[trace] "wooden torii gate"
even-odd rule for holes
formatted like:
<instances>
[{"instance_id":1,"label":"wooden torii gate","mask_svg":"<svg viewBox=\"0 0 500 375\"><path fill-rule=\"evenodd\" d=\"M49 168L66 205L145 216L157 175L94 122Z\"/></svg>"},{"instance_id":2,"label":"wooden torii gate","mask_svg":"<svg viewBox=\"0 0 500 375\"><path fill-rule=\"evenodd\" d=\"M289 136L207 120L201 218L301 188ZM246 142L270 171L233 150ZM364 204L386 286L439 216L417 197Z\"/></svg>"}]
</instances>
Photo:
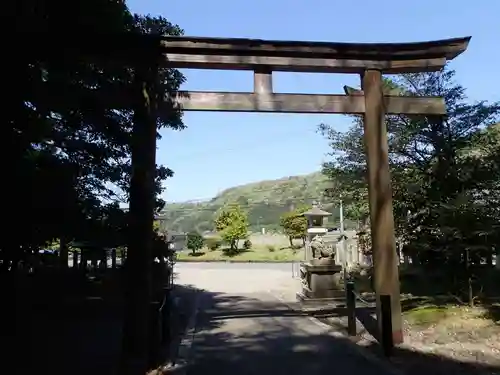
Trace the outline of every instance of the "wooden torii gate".
<instances>
[{"instance_id":1,"label":"wooden torii gate","mask_svg":"<svg viewBox=\"0 0 500 375\"><path fill-rule=\"evenodd\" d=\"M67 44L67 36L59 34L47 35L20 35L28 49L24 49L22 53L45 57L58 54L65 58L79 58L83 50L91 58L120 61L134 68L136 85L133 93L122 87L109 91L67 93L53 92L50 87L33 87L33 92L43 89L42 95L65 96L65 100L76 97L75 107L91 103L97 95L108 107L134 109L133 143L131 147L132 161L132 175L130 183L130 236L127 253L124 338L121 372L130 374L143 373L146 367L149 330L149 306L151 298L151 265L152 243L151 231L154 214L154 190L156 174L156 144L158 111L168 111L178 106L187 111L214 111L351 114L364 115L364 132L367 160L371 227L375 272L375 288L377 295L389 295L391 299L393 342L399 343L403 341L397 257L395 243L387 138L384 116L390 114L441 116L446 114L444 99L435 97L407 97L395 95L384 95L382 87L382 74L395 74L441 70L447 62L466 50L471 37L418 43L392 44L369 44L257 40L247 39L168 37L129 34L123 35L93 35L71 36L73 43ZM177 68L235 70L254 70L254 91L249 93L213 92L178 92L175 97L167 96L161 97L155 84L156 69L158 65ZM272 88L272 71L339 73L360 74L362 90L347 90L347 95L324 95L275 93Z\"/></svg>"},{"instance_id":2,"label":"wooden torii gate","mask_svg":"<svg viewBox=\"0 0 500 375\"><path fill-rule=\"evenodd\" d=\"M403 342L398 265L398 257L396 253L393 212L388 153L387 132L384 118L386 114L441 116L447 115L444 99L437 97L414 97L383 94L382 74L395 74L437 71L442 69L446 63L466 50L471 37L416 43L390 44L369 44L281 41L242 39L180 37L163 37L161 43L164 48L167 67L178 68L235 70L254 70L254 91L249 93L219 92L181 92L176 99L185 111L267 112L353 114L364 116L364 133L368 172L369 200L378 316L381 321L380 295L389 295L391 299L393 343ZM359 74L362 90L346 90L346 95L287 94L274 92L272 85L272 71Z\"/></svg>"}]
</instances>

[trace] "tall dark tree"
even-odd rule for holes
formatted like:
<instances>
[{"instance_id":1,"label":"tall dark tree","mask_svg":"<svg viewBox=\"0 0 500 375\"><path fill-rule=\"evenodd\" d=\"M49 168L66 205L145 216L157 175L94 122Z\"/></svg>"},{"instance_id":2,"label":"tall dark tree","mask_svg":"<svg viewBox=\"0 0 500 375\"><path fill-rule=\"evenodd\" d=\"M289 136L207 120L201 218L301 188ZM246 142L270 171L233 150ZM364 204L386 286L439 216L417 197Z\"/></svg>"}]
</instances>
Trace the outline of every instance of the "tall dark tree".
<instances>
[{"instance_id":1,"label":"tall dark tree","mask_svg":"<svg viewBox=\"0 0 500 375\"><path fill-rule=\"evenodd\" d=\"M89 220L101 222L102 210L118 209L117 203L127 203L130 174L130 151L133 109L117 109L93 93L121 87L125 93L132 86L133 69L122 62L94 59L72 52L71 58L62 50L49 54L21 53L12 61L11 72L17 79L7 81L12 84L5 117L9 126L1 128L5 139L10 139L12 147L7 158L2 159L8 169L18 172L9 179L10 198L19 203L4 211L14 229L21 221L26 234L21 240L14 230L6 231L13 236L3 236L0 248L5 261L1 264L7 268L25 253L19 249L31 251L57 238L75 238L89 235L88 231L81 233L82 223ZM24 1L18 4L19 13L18 35L57 35L68 35L68 44L71 44L71 35L124 33L181 35L182 30L161 17L132 15L122 2L103 0L63 4L52 1ZM185 78L175 69L160 69L158 85L169 91L176 91ZM180 110L170 107L162 110L157 127L183 128ZM162 181L172 175L172 171L162 166L157 167L157 192L159 197ZM164 203L158 198L156 206L161 207Z\"/></svg>"},{"instance_id":2,"label":"tall dark tree","mask_svg":"<svg viewBox=\"0 0 500 375\"><path fill-rule=\"evenodd\" d=\"M427 96L441 96L445 98L448 114L445 118L433 118L421 116L387 116L386 123L388 130L389 154L392 178L395 220L399 237L405 242L417 261L423 265L440 267L445 263L468 270L464 273L470 281L470 262L479 262L484 250L492 247L494 222L500 219L498 209L492 209L488 203L497 200L500 171L498 160L498 139L491 135L492 127L498 120L500 107L498 103L489 104L484 101L468 103L464 88L454 81L454 71L447 69L443 72L404 75L392 82L406 95ZM319 130L329 139L333 152L333 159L324 165L324 173L330 177L334 186L330 193L336 196L342 194L347 202L347 214L358 220L368 220L367 191L362 119L356 117L351 128L345 133L338 132L323 123ZM489 237L482 233L491 233Z\"/></svg>"},{"instance_id":3,"label":"tall dark tree","mask_svg":"<svg viewBox=\"0 0 500 375\"><path fill-rule=\"evenodd\" d=\"M9 226L0 240L1 265L5 271L14 271L16 263L26 254L36 253L41 246L56 239L82 239L108 243L122 242L128 218L118 205L129 201L130 165L134 108L115 104L117 102L128 103L134 92L134 63L141 59L147 58L148 54L131 56L134 61L129 61L122 55L111 53L106 57L88 54L86 48L91 47L100 53L115 49L112 45L103 45L112 39L137 41L140 35L181 35L183 30L160 17L132 15L123 1L96 0L61 3L53 0L23 0L16 4L17 24L13 27L17 33L11 48L19 51L6 67L10 78L4 88L10 93L6 100L4 117L7 123L0 131L10 147L8 154L2 159L4 170L15 172L8 176L9 197L14 203L3 211ZM185 79L178 71L160 67L155 86L173 94ZM163 103L157 121L157 127L183 128L180 110L169 103ZM163 179L172 175L172 171L162 166L156 166L156 193L158 199ZM136 346L147 347L148 342L134 342ZM124 93L112 98L104 93ZM143 364L145 358L133 358ZM132 373L132 367L121 369ZM162 206L162 201L157 199L158 208ZM154 65L157 61L142 61ZM131 331L129 323L124 331ZM24 231L20 236L18 228Z\"/></svg>"}]
</instances>

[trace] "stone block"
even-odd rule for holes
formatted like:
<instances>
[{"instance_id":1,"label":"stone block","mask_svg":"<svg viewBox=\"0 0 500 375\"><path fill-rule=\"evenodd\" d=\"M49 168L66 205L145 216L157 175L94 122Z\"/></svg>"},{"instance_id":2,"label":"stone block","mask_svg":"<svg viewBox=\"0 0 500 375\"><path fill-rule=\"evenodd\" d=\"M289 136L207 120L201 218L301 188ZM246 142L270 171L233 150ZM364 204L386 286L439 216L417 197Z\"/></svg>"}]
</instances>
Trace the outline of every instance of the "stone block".
<instances>
[{"instance_id":1,"label":"stone block","mask_svg":"<svg viewBox=\"0 0 500 375\"><path fill-rule=\"evenodd\" d=\"M318 299L327 298L327 299L344 297L344 288L342 276L342 267L335 264L335 262L331 259L315 259L310 262L303 264L302 271L303 288L302 292L303 298Z\"/></svg>"}]
</instances>

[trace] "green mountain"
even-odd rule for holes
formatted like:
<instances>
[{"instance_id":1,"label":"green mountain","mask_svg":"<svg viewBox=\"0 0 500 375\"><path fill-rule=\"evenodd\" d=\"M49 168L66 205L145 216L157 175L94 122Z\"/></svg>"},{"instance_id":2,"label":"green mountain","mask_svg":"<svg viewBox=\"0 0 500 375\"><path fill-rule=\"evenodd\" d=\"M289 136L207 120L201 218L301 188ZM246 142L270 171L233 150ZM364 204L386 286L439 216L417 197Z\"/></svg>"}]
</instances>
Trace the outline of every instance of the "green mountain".
<instances>
[{"instance_id":1,"label":"green mountain","mask_svg":"<svg viewBox=\"0 0 500 375\"><path fill-rule=\"evenodd\" d=\"M198 203L175 203L167 204L162 212L163 221L162 227L175 232L184 232L195 230L202 232L213 230L213 224L214 216L219 209L225 205L232 203L238 203L247 212L251 230L256 231L265 226L269 230L278 230L280 217L283 213L303 204L310 204L314 201L324 202L326 209L329 205L323 194L328 185L327 179L319 172L307 175L287 177L274 180L263 181L230 188L224 191L209 201Z\"/></svg>"}]
</instances>

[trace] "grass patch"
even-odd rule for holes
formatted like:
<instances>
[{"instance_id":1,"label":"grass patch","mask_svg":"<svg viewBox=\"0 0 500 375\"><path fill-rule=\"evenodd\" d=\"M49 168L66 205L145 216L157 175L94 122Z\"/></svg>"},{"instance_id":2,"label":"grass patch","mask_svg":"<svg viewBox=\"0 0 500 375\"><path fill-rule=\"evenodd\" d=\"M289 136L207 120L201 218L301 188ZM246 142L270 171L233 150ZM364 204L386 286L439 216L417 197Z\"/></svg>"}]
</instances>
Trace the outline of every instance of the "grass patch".
<instances>
[{"instance_id":1,"label":"grass patch","mask_svg":"<svg viewBox=\"0 0 500 375\"><path fill-rule=\"evenodd\" d=\"M466 322L491 321L487 324L498 324L498 315L495 314L496 306L492 305L472 307L461 305L440 305L428 303L407 310L402 314L406 321L411 325L426 327L439 324L444 325L454 326L460 323L462 325Z\"/></svg>"},{"instance_id":2,"label":"grass patch","mask_svg":"<svg viewBox=\"0 0 500 375\"><path fill-rule=\"evenodd\" d=\"M401 295L410 296L401 300L405 318L408 323L418 325L429 325L470 324L472 320L478 324L483 324L479 321L491 321L496 324L500 321L499 292L500 273L497 269L484 267L481 272L473 291L475 295L474 308L468 305L467 297L463 291L458 290L459 285L449 275L438 270L429 270L418 267L406 266L400 268Z\"/></svg>"},{"instance_id":3,"label":"grass patch","mask_svg":"<svg viewBox=\"0 0 500 375\"><path fill-rule=\"evenodd\" d=\"M205 252L196 252L194 253L190 252L186 254L183 255L187 255L187 257L195 258L204 256L205 254Z\"/></svg>"},{"instance_id":4,"label":"grass patch","mask_svg":"<svg viewBox=\"0 0 500 375\"><path fill-rule=\"evenodd\" d=\"M275 251L271 251L266 247L254 247L247 250L241 250L234 254L229 254L223 249L202 252L201 255L193 256L188 252L181 252L177 253L177 260L182 261L218 261L253 262L251 261L260 262L281 262L302 260L304 256L302 250L291 249L287 248L283 249L276 249Z\"/></svg>"},{"instance_id":5,"label":"grass patch","mask_svg":"<svg viewBox=\"0 0 500 375\"><path fill-rule=\"evenodd\" d=\"M455 316L460 313L460 308L456 306L440 306L429 304L425 305L419 306L404 312L404 317L408 322L409 324L416 325L427 326L439 323L439 322L448 318L448 317Z\"/></svg>"}]
</instances>

